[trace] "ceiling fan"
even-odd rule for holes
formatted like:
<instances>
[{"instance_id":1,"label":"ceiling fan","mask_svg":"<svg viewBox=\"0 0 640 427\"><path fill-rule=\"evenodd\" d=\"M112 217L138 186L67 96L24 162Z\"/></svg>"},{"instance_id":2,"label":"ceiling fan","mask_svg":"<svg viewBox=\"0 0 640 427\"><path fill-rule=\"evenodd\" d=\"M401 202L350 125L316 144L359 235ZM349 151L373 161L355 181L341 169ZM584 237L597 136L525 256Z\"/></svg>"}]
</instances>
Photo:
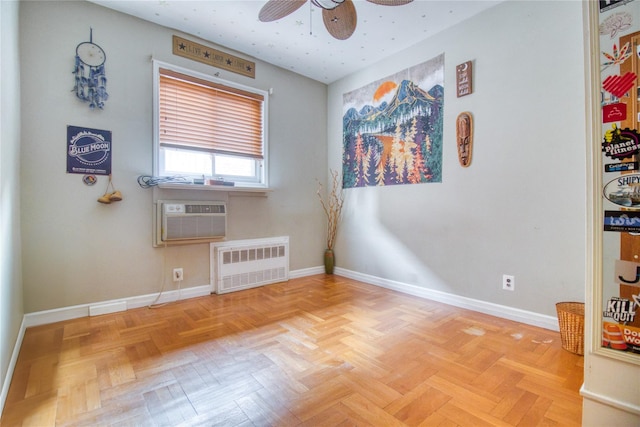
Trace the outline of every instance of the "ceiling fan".
<instances>
[{"instance_id":1,"label":"ceiling fan","mask_svg":"<svg viewBox=\"0 0 640 427\"><path fill-rule=\"evenodd\" d=\"M322 9L323 22L328 32L335 38L341 40L346 40L352 35L355 30L357 22L357 14L352 0L310 0L312 4ZM304 5L308 0L269 0L262 8L259 13L259 20L262 22L269 22L277 20L289 15ZM414 0L366 0L372 3L380 5L395 6L407 4Z\"/></svg>"}]
</instances>

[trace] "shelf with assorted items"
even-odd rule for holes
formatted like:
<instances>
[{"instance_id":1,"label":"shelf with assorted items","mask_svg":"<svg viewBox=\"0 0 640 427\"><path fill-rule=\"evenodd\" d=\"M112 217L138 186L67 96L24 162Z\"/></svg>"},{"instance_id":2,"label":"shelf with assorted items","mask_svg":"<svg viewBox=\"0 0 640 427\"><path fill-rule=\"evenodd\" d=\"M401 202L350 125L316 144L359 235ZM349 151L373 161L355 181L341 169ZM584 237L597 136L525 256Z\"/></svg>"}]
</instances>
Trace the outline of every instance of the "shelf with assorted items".
<instances>
[{"instance_id":1,"label":"shelf with assorted items","mask_svg":"<svg viewBox=\"0 0 640 427\"><path fill-rule=\"evenodd\" d=\"M273 190L265 186L245 183L238 184L233 182L221 180L217 181L202 179L198 181L182 177L157 177L146 175L140 175L137 180L141 188L156 188L164 190L175 190L182 191L187 190L224 192L228 194L240 193L241 194L250 194L265 195Z\"/></svg>"},{"instance_id":2,"label":"shelf with assorted items","mask_svg":"<svg viewBox=\"0 0 640 427\"><path fill-rule=\"evenodd\" d=\"M220 185L193 184L191 183L166 183L164 184L158 184L157 187L161 189L182 190L212 191L220 191L232 193L253 193L266 194L274 190L264 187L263 187Z\"/></svg>"}]
</instances>

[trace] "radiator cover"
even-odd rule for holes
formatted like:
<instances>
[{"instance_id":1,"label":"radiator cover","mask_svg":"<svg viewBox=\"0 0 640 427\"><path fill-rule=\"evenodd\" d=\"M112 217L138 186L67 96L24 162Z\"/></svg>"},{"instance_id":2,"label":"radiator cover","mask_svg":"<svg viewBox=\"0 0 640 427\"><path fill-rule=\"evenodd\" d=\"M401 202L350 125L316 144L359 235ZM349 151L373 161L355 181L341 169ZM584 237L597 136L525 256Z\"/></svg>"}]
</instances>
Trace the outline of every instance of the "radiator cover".
<instances>
[{"instance_id":1,"label":"radiator cover","mask_svg":"<svg viewBox=\"0 0 640 427\"><path fill-rule=\"evenodd\" d=\"M221 294L261 286L268 284L286 281L289 279L289 236L281 236L272 238L241 240L211 243L210 248L211 271L214 293Z\"/></svg>"}]
</instances>

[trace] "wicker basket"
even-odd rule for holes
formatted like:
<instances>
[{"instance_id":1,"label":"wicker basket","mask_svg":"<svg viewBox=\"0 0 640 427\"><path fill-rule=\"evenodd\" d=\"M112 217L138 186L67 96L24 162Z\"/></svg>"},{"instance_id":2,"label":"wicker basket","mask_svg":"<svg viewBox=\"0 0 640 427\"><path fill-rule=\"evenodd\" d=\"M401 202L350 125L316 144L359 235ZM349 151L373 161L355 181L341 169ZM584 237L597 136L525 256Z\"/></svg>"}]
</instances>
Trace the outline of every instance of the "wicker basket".
<instances>
[{"instance_id":1,"label":"wicker basket","mask_svg":"<svg viewBox=\"0 0 640 427\"><path fill-rule=\"evenodd\" d=\"M560 302L556 304L556 308L559 324L562 346L567 351L580 355L584 355L584 303L574 302Z\"/></svg>"}]
</instances>

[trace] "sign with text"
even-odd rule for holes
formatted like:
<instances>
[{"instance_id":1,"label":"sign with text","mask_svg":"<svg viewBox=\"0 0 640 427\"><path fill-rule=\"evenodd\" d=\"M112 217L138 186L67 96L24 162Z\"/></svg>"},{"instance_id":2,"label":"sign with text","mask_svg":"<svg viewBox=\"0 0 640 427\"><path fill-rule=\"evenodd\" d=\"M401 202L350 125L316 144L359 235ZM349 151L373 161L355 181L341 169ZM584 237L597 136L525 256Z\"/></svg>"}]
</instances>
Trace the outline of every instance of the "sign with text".
<instances>
[{"instance_id":1,"label":"sign with text","mask_svg":"<svg viewBox=\"0 0 640 427\"><path fill-rule=\"evenodd\" d=\"M628 211L604 211L604 231L629 232L640 233L640 212Z\"/></svg>"},{"instance_id":2,"label":"sign with text","mask_svg":"<svg viewBox=\"0 0 640 427\"><path fill-rule=\"evenodd\" d=\"M605 172L625 172L634 171L639 169L639 162L626 162L611 164L605 164Z\"/></svg>"},{"instance_id":3,"label":"sign with text","mask_svg":"<svg viewBox=\"0 0 640 427\"><path fill-rule=\"evenodd\" d=\"M255 63L244 59L197 43L174 35L173 38L173 54L209 65L228 71L243 75L251 78L255 78Z\"/></svg>"},{"instance_id":4,"label":"sign with text","mask_svg":"<svg viewBox=\"0 0 640 427\"><path fill-rule=\"evenodd\" d=\"M640 150L640 134L634 129L624 128L626 129L621 129L614 123L610 129L605 132L605 136L602 145L602 150L605 155L613 159L621 159L630 158Z\"/></svg>"},{"instance_id":5,"label":"sign with text","mask_svg":"<svg viewBox=\"0 0 640 427\"><path fill-rule=\"evenodd\" d=\"M457 97L461 97L472 93L472 61L467 61L462 64L456 66L456 77Z\"/></svg>"},{"instance_id":6,"label":"sign with text","mask_svg":"<svg viewBox=\"0 0 640 427\"><path fill-rule=\"evenodd\" d=\"M626 104L622 103L616 103L603 106L603 123L609 123L626 120L627 116L627 109Z\"/></svg>"},{"instance_id":7,"label":"sign with text","mask_svg":"<svg viewBox=\"0 0 640 427\"><path fill-rule=\"evenodd\" d=\"M634 0L599 0L599 6L600 12L604 12L619 6L620 6L624 5Z\"/></svg>"},{"instance_id":8,"label":"sign with text","mask_svg":"<svg viewBox=\"0 0 640 427\"><path fill-rule=\"evenodd\" d=\"M111 175L111 170L112 146L111 131L102 130L73 126L67 126L67 173L106 175Z\"/></svg>"}]
</instances>

